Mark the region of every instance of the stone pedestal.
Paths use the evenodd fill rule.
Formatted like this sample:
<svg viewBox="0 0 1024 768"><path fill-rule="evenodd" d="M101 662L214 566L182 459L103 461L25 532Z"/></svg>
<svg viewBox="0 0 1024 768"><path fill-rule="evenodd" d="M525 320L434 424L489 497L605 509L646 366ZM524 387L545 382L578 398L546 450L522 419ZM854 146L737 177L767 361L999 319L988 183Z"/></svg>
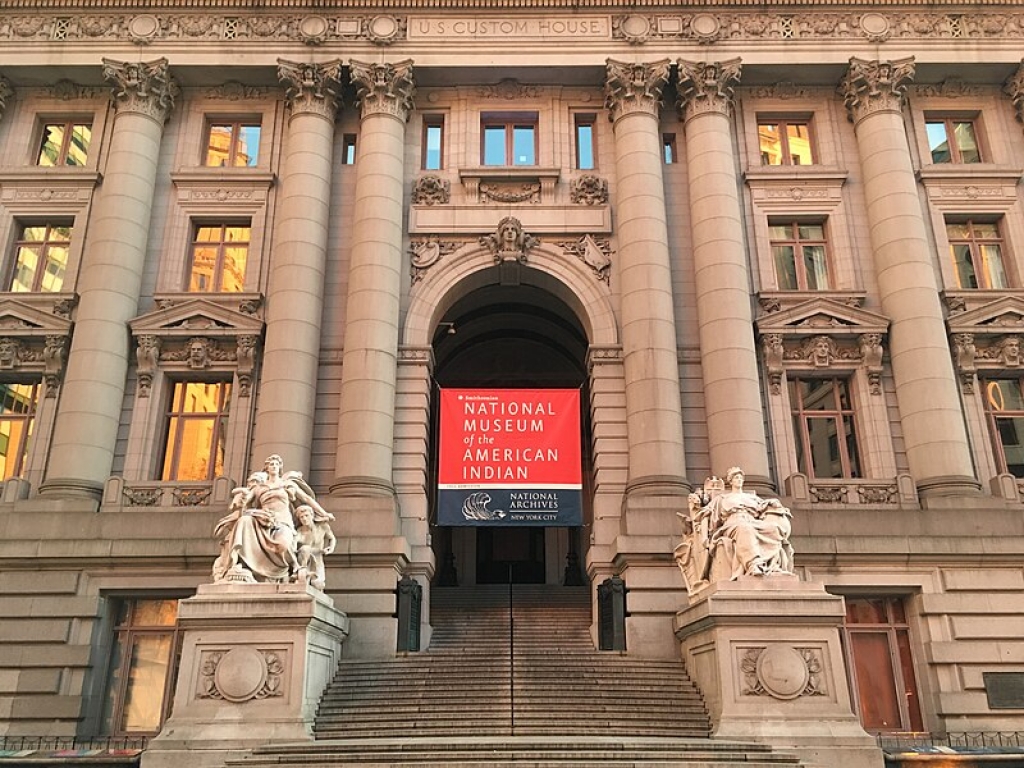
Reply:
<svg viewBox="0 0 1024 768"><path fill-rule="evenodd" d="M713 738L764 742L799 754L806 765L821 768L882 768L883 757L873 738L864 731L852 709L838 633L845 612L843 598L826 593L822 584L801 582L791 575L764 577L744 577L736 581L718 583L690 598L691 606L676 613L675 631L688 672L703 692L713 725Z"/></svg>
<svg viewBox="0 0 1024 768"><path fill-rule="evenodd" d="M143 757L144 768L200 768L223 765L225 758L270 742L310 740L318 699L335 672L348 631L348 616L334 608L331 598L304 584L212 584L200 586L196 596L180 601L179 622L185 633L172 714Z"/></svg>

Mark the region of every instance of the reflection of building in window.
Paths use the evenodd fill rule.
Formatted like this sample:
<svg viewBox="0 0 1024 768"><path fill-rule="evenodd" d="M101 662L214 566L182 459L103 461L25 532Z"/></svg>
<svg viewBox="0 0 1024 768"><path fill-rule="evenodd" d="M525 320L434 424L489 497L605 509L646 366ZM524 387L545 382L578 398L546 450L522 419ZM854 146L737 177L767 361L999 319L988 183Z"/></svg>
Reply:
<svg viewBox="0 0 1024 768"><path fill-rule="evenodd" d="M15 247L14 268L9 290L15 292L56 292L61 290L67 265L72 229L71 224L51 222L22 225Z"/></svg>
<svg viewBox="0 0 1024 768"><path fill-rule="evenodd" d="M92 128L90 124L70 122L62 123L47 123L43 127L40 149L37 158L37 165L46 167L63 166L82 166L86 165Z"/></svg>
<svg viewBox="0 0 1024 768"><path fill-rule="evenodd" d="M810 125L808 121L794 121L778 120L758 121L759 145L762 165L809 165L815 162L812 147Z"/></svg>
<svg viewBox="0 0 1024 768"><path fill-rule="evenodd" d="M909 630L903 600L897 597L847 597L843 641L854 704L864 728L871 732L922 731L923 727L910 645Z"/></svg>
<svg viewBox="0 0 1024 768"><path fill-rule="evenodd" d="M1024 478L1024 393L1022 393L1022 380L1014 378L990 379L984 382L984 402L999 471L1009 473L1017 477Z"/></svg>
<svg viewBox="0 0 1024 768"><path fill-rule="evenodd" d="M663 134L663 158L665 164L674 164L678 162L678 158L676 148L676 139L675 134Z"/></svg>
<svg viewBox="0 0 1024 768"><path fill-rule="evenodd" d="M168 416L162 475L162 480L195 481L211 480L222 474L224 458L231 387L229 382L175 382Z"/></svg>
<svg viewBox="0 0 1024 768"><path fill-rule="evenodd" d="M24 468L38 400L39 386L34 384L22 384L0 383L0 478L5 479L20 476Z"/></svg>
<svg viewBox="0 0 1024 768"><path fill-rule="evenodd" d="M939 118L926 120L926 132L933 163L981 163L982 159L975 123L972 119Z"/></svg>
<svg viewBox="0 0 1024 768"><path fill-rule="evenodd" d="M344 165L354 165L356 161L356 134L344 134L342 144L342 156L341 163Z"/></svg>
<svg viewBox="0 0 1024 768"><path fill-rule="evenodd" d="M425 115L423 119L422 164L423 170L439 170L443 168L444 133L444 115Z"/></svg>
<svg viewBox="0 0 1024 768"><path fill-rule="evenodd" d="M208 127L205 165L216 167L255 167L258 162L258 157L261 127L258 123L232 121L218 122L210 122Z"/></svg>
<svg viewBox="0 0 1024 768"><path fill-rule="evenodd" d="M784 290L826 290L830 288L825 228L823 223L790 221L779 222L769 221L770 240L779 289Z"/></svg>
<svg viewBox="0 0 1024 768"><path fill-rule="evenodd" d="M239 292L243 290L251 229L249 223L220 223L197 224L192 245L188 290L192 292Z"/></svg>
<svg viewBox="0 0 1024 768"><path fill-rule="evenodd" d="M536 164L537 113L485 113L482 117L482 164L486 166L531 166Z"/></svg>
<svg viewBox="0 0 1024 768"><path fill-rule="evenodd" d="M858 445L854 421L854 413L847 380L838 378L789 378L789 386L799 471L813 478L855 478L861 476Z"/></svg>
<svg viewBox="0 0 1024 768"><path fill-rule="evenodd" d="M109 676L103 715L104 732L112 735L157 733L169 711L179 648L179 633L176 625L178 601L174 599L125 599L119 601L115 640L109 667Z"/></svg>
<svg viewBox="0 0 1024 768"><path fill-rule="evenodd" d="M594 142L596 115L592 114L576 114L575 119L575 131L576 169L583 170L594 170L596 157Z"/></svg>
<svg viewBox="0 0 1024 768"><path fill-rule="evenodd" d="M1004 264L1002 240L997 222L984 222L970 219L962 222L946 221L946 229L958 287L968 289L1000 289L1010 287Z"/></svg>

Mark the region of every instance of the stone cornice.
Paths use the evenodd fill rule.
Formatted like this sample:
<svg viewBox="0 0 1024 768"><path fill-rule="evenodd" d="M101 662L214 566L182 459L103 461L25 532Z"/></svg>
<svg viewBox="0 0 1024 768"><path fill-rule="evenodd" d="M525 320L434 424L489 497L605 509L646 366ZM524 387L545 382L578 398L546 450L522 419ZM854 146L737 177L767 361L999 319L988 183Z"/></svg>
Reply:
<svg viewBox="0 0 1024 768"><path fill-rule="evenodd" d="M698 115L711 112L729 116L732 109L734 88L740 80L742 66L739 57L723 62L694 62L678 60L678 91L680 115L684 122Z"/></svg>
<svg viewBox="0 0 1024 768"><path fill-rule="evenodd" d="M336 60L318 64L293 62L278 58L278 77L286 87L286 99L293 115L300 114L311 114L320 115L333 123L337 112L338 104L337 92L340 85L342 64L340 60Z"/></svg>
<svg viewBox="0 0 1024 768"><path fill-rule="evenodd" d="M902 107L903 97L915 71L914 58L910 57L893 61L865 60L853 57L850 61L850 65L839 86L839 93L844 99L850 120L855 123L872 114L885 111L900 113Z"/></svg>
<svg viewBox="0 0 1024 768"><path fill-rule="evenodd" d="M657 117L661 103L663 89L668 79L671 64L668 59L646 63L625 63L608 59L606 63L606 107L610 113L610 119L614 122L624 115L636 112L641 112Z"/></svg>
<svg viewBox="0 0 1024 768"><path fill-rule="evenodd" d="M136 13L161 10L184 11L194 9L205 11L216 10L239 14L277 9L284 11L318 13L364 9L376 11L396 9L416 9L444 11L455 9L494 10L494 0L316 0L52 0L46 3L49 12L66 14L84 11L122 10ZM620 0L504 0L501 9L564 8L609 8L632 12L646 8L679 7L678 0L639 0L627 4ZM850 4L837 0L704 0L700 6L734 9L776 7L787 9L796 6L850 8ZM957 13L964 13L964 4L955 0L874 0L856 4L858 8L947 7ZM0 0L0 11L38 10L45 0ZM984 6L1014 8L1019 7L1019 0L975 0L970 7Z"/></svg>
<svg viewBox="0 0 1024 768"><path fill-rule="evenodd" d="M167 58L162 58L149 62L123 62L103 58L103 77L113 84L113 99L118 112L134 112L146 115L162 124L170 114L178 88L170 76Z"/></svg>
<svg viewBox="0 0 1024 768"><path fill-rule="evenodd" d="M350 65L350 77L357 90L357 96L363 118L375 114L386 114L396 117L404 122L412 109L415 92L413 77L413 61L407 60L395 63L374 64L351 60Z"/></svg>

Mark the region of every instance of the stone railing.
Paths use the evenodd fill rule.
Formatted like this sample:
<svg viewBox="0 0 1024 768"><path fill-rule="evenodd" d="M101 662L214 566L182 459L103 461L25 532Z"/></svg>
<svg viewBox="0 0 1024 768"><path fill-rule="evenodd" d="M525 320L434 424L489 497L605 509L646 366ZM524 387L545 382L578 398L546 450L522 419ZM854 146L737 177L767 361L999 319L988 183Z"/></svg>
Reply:
<svg viewBox="0 0 1024 768"><path fill-rule="evenodd" d="M907 474L900 474L891 480L877 479L815 479L796 472L785 480L785 492L795 503L817 505L864 505L915 508L919 506L916 488L912 478Z"/></svg>
<svg viewBox="0 0 1024 768"><path fill-rule="evenodd" d="M103 499L103 505L127 507L200 507L216 505L226 506L230 498L230 491L236 484L228 478L219 477L212 481L200 482L134 481L128 481L120 477L110 477L106 483Z"/></svg>

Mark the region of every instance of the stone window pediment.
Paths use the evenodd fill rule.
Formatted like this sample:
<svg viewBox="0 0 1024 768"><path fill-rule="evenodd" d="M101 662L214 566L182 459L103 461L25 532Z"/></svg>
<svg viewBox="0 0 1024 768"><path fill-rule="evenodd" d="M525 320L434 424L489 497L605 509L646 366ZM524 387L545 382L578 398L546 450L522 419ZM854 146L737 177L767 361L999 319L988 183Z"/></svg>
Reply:
<svg viewBox="0 0 1024 768"><path fill-rule="evenodd" d="M968 394L973 393L977 374L1019 370L1024 364L1021 348L1024 344L1024 296L1006 295L984 302L969 302L967 298L957 295L947 295L946 299L950 312L947 321L955 362L963 391Z"/></svg>
<svg viewBox="0 0 1024 768"><path fill-rule="evenodd" d="M60 294L7 295L0 299L0 372L8 371L42 376L46 383L46 397L54 397L62 379L73 326L71 315L78 298L74 293Z"/></svg>

